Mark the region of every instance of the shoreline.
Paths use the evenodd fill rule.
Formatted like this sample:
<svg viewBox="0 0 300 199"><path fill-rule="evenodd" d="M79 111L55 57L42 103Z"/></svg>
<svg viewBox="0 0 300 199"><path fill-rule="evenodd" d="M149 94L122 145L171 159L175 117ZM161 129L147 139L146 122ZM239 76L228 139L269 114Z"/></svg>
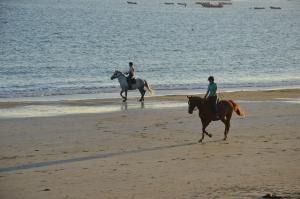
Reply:
<svg viewBox="0 0 300 199"><path fill-rule="evenodd" d="M90 93L88 94L77 94L55 95L40 96L24 97L10 97L0 98L0 103L5 102L43 102L48 101L52 102L72 100L72 101L96 99L100 100L111 99L117 99L120 97L119 93L119 89L116 90L118 91L112 92ZM288 90L300 89L300 85L296 85L287 87L286 86L278 87L255 87L257 88L251 87L229 88L218 88L219 93L245 92L265 91ZM194 95L203 94L206 92L206 88L180 89L160 89L156 90L154 87L155 95L157 97L163 96L167 96L184 95L181 93L185 93L185 95ZM139 97L140 93L136 90L129 92L128 96L132 98L133 97ZM151 93L147 92L145 97L151 97Z"/></svg>
<svg viewBox="0 0 300 199"><path fill-rule="evenodd" d="M13 108L18 106L39 105L90 105L88 106L97 105L110 105L122 102L121 96L117 95L116 97L102 98L87 98L82 99L74 97L63 99L56 98L56 96L54 100L47 100L47 97L39 98L21 98L13 100L4 98L0 99L0 109L7 108ZM226 91L217 93L220 99L245 100L253 101L258 100L268 100L282 97L283 98L296 98L300 97L300 88L293 88L289 89L283 88L285 89L276 89L256 90ZM176 101L186 101L186 95L195 95L204 96L204 93L199 93L191 91L181 91L180 93L172 94L145 96L145 101L165 100ZM128 95L128 101L138 100L140 96L132 96Z"/></svg>

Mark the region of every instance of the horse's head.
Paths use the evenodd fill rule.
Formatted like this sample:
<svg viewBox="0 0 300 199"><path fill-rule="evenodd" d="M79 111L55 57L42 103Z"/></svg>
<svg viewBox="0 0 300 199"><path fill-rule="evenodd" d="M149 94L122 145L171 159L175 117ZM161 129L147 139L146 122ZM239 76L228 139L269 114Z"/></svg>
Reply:
<svg viewBox="0 0 300 199"><path fill-rule="evenodd" d="M191 114L192 114L196 106L197 108L198 106L198 110L202 101L202 98L193 96L187 96L188 100L188 106L189 104L188 109L188 113Z"/></svg>
<svg viewBox="0 0 300 199"><path fill-rule="evenodd" d="M116 70L111 77L111 81L112 80L119 77L120 74L122 74L120 71Z"/></svg>
<svg viewBox="0 0 300 199"><path fill-rule="evenodd" d="M188 109L188 113L191 114L192 114L196 106L196 104L195 104L192 96L187 96L188 100L188 106L189 104Z"/></svg>

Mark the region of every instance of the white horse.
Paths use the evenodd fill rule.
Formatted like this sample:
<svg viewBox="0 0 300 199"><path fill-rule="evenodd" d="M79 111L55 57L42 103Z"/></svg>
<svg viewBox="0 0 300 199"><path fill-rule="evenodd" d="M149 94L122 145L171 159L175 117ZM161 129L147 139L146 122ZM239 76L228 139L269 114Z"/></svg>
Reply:
<svg viewBox="0 0 300 199"><path fill-rule="evenodd" d="M139 101L144 101L144 96L146 92L147 91L143 88L146 87L149 92L152 93L153 91L150 87L146 80L140 79L141 78L136 78L136 83L135 83L131 85L131 89L129 89L128 83L127 81L127 77L121 72L117 70L116 70L112 76L111 75L111 80L118 78L118 80L120 84L121 89L122 89L120 93L121 97L123 98L123 102L126 102L127 98L127 94L128 90L135 90L137 89L140 91L141 95L141 97ZM123 92L125 92L125 96L123 96Z"/></svg>

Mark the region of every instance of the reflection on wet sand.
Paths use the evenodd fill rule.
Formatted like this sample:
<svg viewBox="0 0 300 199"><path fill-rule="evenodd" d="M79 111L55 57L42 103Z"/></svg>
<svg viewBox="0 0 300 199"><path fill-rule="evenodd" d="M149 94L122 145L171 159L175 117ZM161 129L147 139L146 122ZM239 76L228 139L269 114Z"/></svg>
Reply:
<svg viewBox="0 0 300 199"><path fill-rule="evenodd" d="M155 100L151 100L153 101L141 102L132 101L120 103L113 102L90 103L84 101L81 103L78 102L74 103L57 103L55 104L51 103L39 104L39 103L27 105L25 104L17 106L7 106L4 108L0 108L0 118L17 118L40 117L45 117L63 115L73 114L104 113L123 111L143 109L156 109L167 108L186 107L187 103L183 101ZM299 104L300 100L299 98L279 98L268 101L273 102L290 103ZM239 100L239 102L260 102L259 100L251 101Z"/></svg>
<svg viewBox="0 0 300 199"><path fill-rule="evenodd" d="M142 102L135 104L131 104L130 107L130 109L137 109L139 104L140 104L140 109L144 109L145 107L145 103L143 102ZM123 102L121 105L121 111L125 111L128 110L128 102Z"/></svg>
<svg viewBox="0 0 300 199"><path fill-rule="evenodd" d="M147 106L145 106L145 102L124 102L120 104L102 105L89 105L91 106L83 105L64 105L60 104L38 105L28 105L13 107L4 108L0 109L0 118L16 118L39 117L47 117L52 116L73 114L92 113L103 113L123 111L132 110L143 109L164 108L181 107L187 103L179 102L169 102L167 101L163 102L155 101L147 102Z"/></svg>

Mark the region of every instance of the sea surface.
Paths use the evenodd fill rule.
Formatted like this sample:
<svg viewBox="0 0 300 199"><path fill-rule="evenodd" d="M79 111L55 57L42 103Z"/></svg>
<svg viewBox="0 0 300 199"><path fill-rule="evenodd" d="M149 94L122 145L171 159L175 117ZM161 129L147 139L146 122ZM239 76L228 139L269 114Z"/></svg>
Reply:
<svg viewBox="0 0 300 199"><path fill-rule="evenodd" d="M300 0L232 0L233 5L227 5L222 8L204 8L199 5L195 4L196 0L166 0L166 2L174 2L174 5L165 5L163 0L135 0L137 5L127 4L126 0L0 0L0 99L15 99L27 97L71 96L83 94L92 95L101 98L107 96L114 96L119 97L119 85L117 80L110 80L111 76L116 69L123 71L127 69L129 61L133 61L136 67L136 75L141 78L146 79L158 93L181 93L187 91L204 92L207 86L207 76L214 75L220 91L256 89L289 88L300 87ZM178 2L187 2L187 7L177 5ZM283 8L278 10L270 9L270 5ZM266 7L258 10L253 7Z"/></svg>

